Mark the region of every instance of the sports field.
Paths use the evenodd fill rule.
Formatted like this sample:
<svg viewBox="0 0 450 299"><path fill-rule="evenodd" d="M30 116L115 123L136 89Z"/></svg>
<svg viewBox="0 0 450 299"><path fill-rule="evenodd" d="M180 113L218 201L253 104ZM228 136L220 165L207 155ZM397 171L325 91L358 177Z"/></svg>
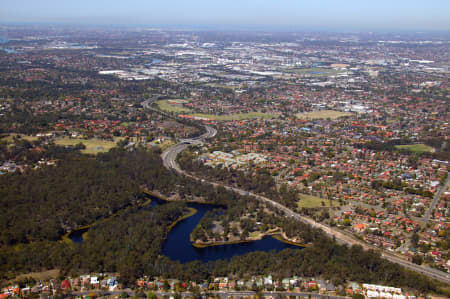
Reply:
<svg viewBox="0 0 450 299"><path fill-rule="evenodd" d="M258 112L242 113L226 115L219 115L200 113L194 113L188 108L182 106L182 104L188 102L185 100L160 100L155 103L158 105L159 109L167 112L182 113L194 116L212 120L225 121L238 120L242 120L256 118L271 119L277 117L277 115L273 114Z"/></svg>
<svg viewBox="0 0 450 299"><path fill-rule="evenodd" d="M178 113L184 113L192 111L188 108L182 106L183 103L188 102L184 100L160 100L155 102L158 105L159 109L164 111Z"/></svg>
<svg viewBox="0 0 450 299"><path fill-rule="evenodd" d="M408 145L397 145L396 148L402 150L407 150L418 154L425 153L429 153L434 151L435 150L431 147L424 144L412 144Z"/></svg>
<svg viewBox="0 0 450 299"><path fill-rule="evenodd" d="M131 126L129 125L133 125L136 123L134 122L123 122L119 125L126 127Z"/></svg>
<svg viewBox="0 0 450 299"><path fill-rule="evenodd" d="M230 89L235 90L239 88L239 86L232 85L228 85L215 83L207 83L209 84L205 84L205 86L215 87L219 88Z"/></svg>
<svg viewBox="0 0 450 299"><path fill-rule="evenodd" d="M0 138L8 143L14 142L13 141L14 137L16 137L16 136L22 139L26 140L30 142L38 140L38 137L29 135L19 134L12 134L10 135L2 138Z"/></svg>
<svg viewBox="0 0 450 299"><path fill-rule="evenodd" d="M115 147L117 142L123 138L115 138L114 141L108 141L97 139L98 138L89 139L73 138L65 137L63 138L59 138L55 139L55 144L63 146L67 146L71 145L73 146L81 143L85 145L86 149L80 151L83 153L88 154L96 154L102 152L108 152L111 148Z"/></svg>
<svg viewBox="0 0 450 299"><path fill-rule="evenodd" d="M320 110L322 111L317 111L301 113L296 114L296 117L300 119L325 119L329 118L331 119L335 119L346 116L349 116L354 115L350 112L346 112L330 110Z"/></svg>
<svg viewBox="0 0 450 299"><path fill-rule="evenodd" d="M248 113L244 113L225 115L221 115L205 114L201 113L191 114L194 116L201 117L213 120L225 121L238 120L242 120L256 118L271 119L277 117L275 116L277 115L273 114L258 112L252 112Z"/></svg>
<svg viewBox="0 0 450 299"><path fill-rule="evenodd" d="M298 207L301 208L309 208L326 207L330 207L330 202L329 200L314 196L304 194L300 194L300 199L298 203ZM337 201L333 200L331 204L333 205L331 206L338 206L339 203ZM324 205L322 205L322 202L324 202Z"/></svg>

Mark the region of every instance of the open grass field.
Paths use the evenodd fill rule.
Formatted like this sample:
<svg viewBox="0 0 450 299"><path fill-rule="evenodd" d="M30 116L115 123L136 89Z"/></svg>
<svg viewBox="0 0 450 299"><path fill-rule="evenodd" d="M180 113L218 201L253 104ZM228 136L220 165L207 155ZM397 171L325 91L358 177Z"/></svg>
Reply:
<svg viewBox="0 0 450 299"><path fill-rule="evenodd" d="M194 113L188 108L182 106L182 103L186 100L160 100L155 102L157 103L159 109L167 112L182 113L188 114L194 116L212 120L224 121L237 120L242 120L256 118L271 119L276 117L276 115L267 113L255 112L245 113L226 115L219 115L199 113Z"/></svg>
<svg viewBox="0 0 450 299"><path fill-rule="evenodd" d="M208 83L204 85L206 86L215 87L229 89L235 90L239 88L239 86L232 85L228 85L215 83Z"/></svg>
<svg viewBox="0 0 450 299"><path fill-rule="evenodd" d="M57 269L53 269L55 270L50 270L39 272L32 272L24 274L22 274L13 279L19 281L26 278L33 278L38 281L44 281L54 278L52 279L56 279L59 275L59 270Z"/></svg>
<svg viewBox="0 0 450 299"><path fill-rule="evenodd" d="M290 69L286 71L289 72L314 77L334 76L342 72L338 70L330 68L309 68L301 69L303 68L299 68L297 69Z"/></svg>
<svg viewBox="0 0 450 299"><path fill-rule="evenodd" d="M55 139L55 144L63 146L75 145L81 142L85 145L86 149L85 149L80 152L87 154L96 154L102 152L108 152L111 148L115 147L117 142L123 138L117 138L113 141L107 141L94 138L95 139L87 139L63 137L65 138L61 138Z"/></svg>
<svg viewBox="0 0 450 299"><path fill-rule="evenodd" d="M133 125L136 123L134 122L123 122L119 125L126 127L131 126L129 125Z"/></svg>
<svg viewBox="0 0 450 299"><path fill-rule="evenodd" d="M261 236L261 232L259 231L255 231L257 232L253 232L249 233L249 238L257 238Z"/></svg>
<svg viewBox="0 0 450 299"><path fill-rule="evenodd" d="M301 113L296 114L296 117L300 119L325 119L329 118L331 119L335 119L346 116L350 116L354 114L347 112L338 111L330 110L320 110L322 111L317 111Z"/></svg>
<svg viewBox="0 0 450 299"><path fill-rule="evenodd" d="M165 140L161 143L157 143L154 141L152 142L155 142L160 147L162 151L164 151L171 146L175 144L172 140Z"/></svg>
<svg viewBox="0 0 450 299"><path fill-rule="evenodd" d="M180 113L186 113L191 111L191 110L182 106L182 103L184 103L180 100L158 100L160 101L156 101L156 103L161 110L169 112ZM171 104L175 102L176 104Z"/></svg>
<svg viewBox="0 0 450 299"><path fill-rule="evenodd" d="M314 196L304 194L300 194L300 199L298 203L298 207L301 208L308 208L327 207L332 207L330 206L330 202L329 200ZM331 204L333 205L331 206L337 206L339 205L338 201L333 200ZM324 204L322 207L322 202L324 202Z"/></svg>
<svg viewBox="0 0 450 299"><path fill-rule="evenodd" d="M188 108L182 106L182 104L186 100L160 100L155 102L157 103L159 109L167 112L182 113L188 114L194 116L212 120L224 121L237 120L242 120L256 118L271 119L277 117L275 114L264 113L260 112L255 112L235 114L227 115L219 115L199 113L194 113Z"/></svg>
<svg viewBox="0 0 450 299"><path fill-rule="evenodd" d="M3 138L0 139L8 143L12 142L14 137L17 136L19 136L23 139L31 142L32 141L38 140L38 137L34 136L27 135L21 134L12 134Z"/></svg>
<svg viewBox="0 0 450 299"><path fill-rule="evenodd" d="M252 112L248 113L244 113L227 115L217 115L209 114L197 113L192 115L194 116L201 117L213 120L225 121L236 120L242 120L256 118L271 119L276 117L276 115L275 114L271 114L258 112Z"/></svg>
<svg viewBox="0 0 450 299"><path fill-rule="evenodd" d="M407 150L418 154L425 153L429 153L434 151L435 150L431 147L424 144L412 144L408 145L397 145L396 148L400 150Z"/></svg>

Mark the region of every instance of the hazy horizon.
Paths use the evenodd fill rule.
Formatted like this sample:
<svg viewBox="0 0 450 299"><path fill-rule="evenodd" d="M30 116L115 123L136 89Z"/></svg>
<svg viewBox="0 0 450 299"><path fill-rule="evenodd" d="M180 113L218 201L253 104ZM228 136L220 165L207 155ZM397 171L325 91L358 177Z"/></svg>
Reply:
<svg viewBox="0 0 450 299"><path fill-rule="evenodd" d="M382 0L371 2L350 0L346 1L320 0L312 2L289 0L270 1L251 0L215 2L203 0L184 1L180 0L171 0L155 3L141 0L119 1L89 1L85 0L73 1L63 1L45 0L39 1L18 0L0 4L0 23L88 25L151 26L222 28L269 29L280 30L373 31L450 31L450 1L437 0L428 2L413 0L407 1L403 0L391 1Z"/></svg>

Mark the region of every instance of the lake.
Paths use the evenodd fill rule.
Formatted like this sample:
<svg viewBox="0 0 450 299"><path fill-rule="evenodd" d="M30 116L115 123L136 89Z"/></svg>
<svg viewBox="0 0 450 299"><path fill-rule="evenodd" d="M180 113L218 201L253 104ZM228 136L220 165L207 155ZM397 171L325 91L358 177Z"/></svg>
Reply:
<svg viewBox="0 0 450 299"><path fill-rule="evenodd" d="M260 240L248 242L222 245L210 246L202 248L197 248L193 246L190 240L190 234L206 212L218 207L210 204L187 203L188 206L197 210L197 213L177 223L169 233L166 241L164 242L161 254L167 256L172 260L184 263L196 260L203 262L212 261L222 259L229 259L234 256L243 255L251 252L260 251L279 251L288 248L301 249L301 247L285 243L269 236ZM73 241L79 243L83 242L82 234L89 229L82 229L77 231L72 232L68 237ZM153 207L159 204L164 204L164 201L150 195L148 196L152 199L151 206Z"/></svg>
<svg viewBox="0 0 450 299"><path fill-rule="evenodd" d="M279 251L288 248L302 249L300 247L288 244L271 237L266 237L261 240L249 242L223 245L210 246L202 248L195 248L190 241L190 234L207 211L213 210L216 206L204 204L189 203L188 206L196 209L197 213L190 217L181 221L175 225L169 233L168 237L163 246L162 254L168 257L172 260L180 261L182 263L197 260L204 262L222 259L228 259L234 256L241 255L257 251Z"/></svg>
<svg viewBox="0 0 450 299"><path fill-rule="evenodd" d="M90 229L88 228L82 228L84 229L79 229L74 231L70 233L68 237L74 242L77 243L82 243L83 241L83 237L82 235Z"/></svg>

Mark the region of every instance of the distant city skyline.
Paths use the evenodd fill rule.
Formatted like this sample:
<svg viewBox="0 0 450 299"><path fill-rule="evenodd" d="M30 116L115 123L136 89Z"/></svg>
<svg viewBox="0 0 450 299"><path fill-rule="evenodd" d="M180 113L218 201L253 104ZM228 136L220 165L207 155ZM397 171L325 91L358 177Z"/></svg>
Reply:
<svg viewBox="0 0 450 299"><path fill-rule="evenodd" d="M450 1L446 0L423 1L413 0L344 1L328 0L307 1L285 0L272 1L266 0L230 0L226 1L186 0L147 1L141 0L116 1L112 0L82 0L74 1L62 0L58 1L52 0L17 0L13 1L3 1L0 5L0 23L50 23L73 24L112 25L190 26L208 26L254 28L281 28L289 30L337 30L370 31L403 30L450 31Z"/></svg>

